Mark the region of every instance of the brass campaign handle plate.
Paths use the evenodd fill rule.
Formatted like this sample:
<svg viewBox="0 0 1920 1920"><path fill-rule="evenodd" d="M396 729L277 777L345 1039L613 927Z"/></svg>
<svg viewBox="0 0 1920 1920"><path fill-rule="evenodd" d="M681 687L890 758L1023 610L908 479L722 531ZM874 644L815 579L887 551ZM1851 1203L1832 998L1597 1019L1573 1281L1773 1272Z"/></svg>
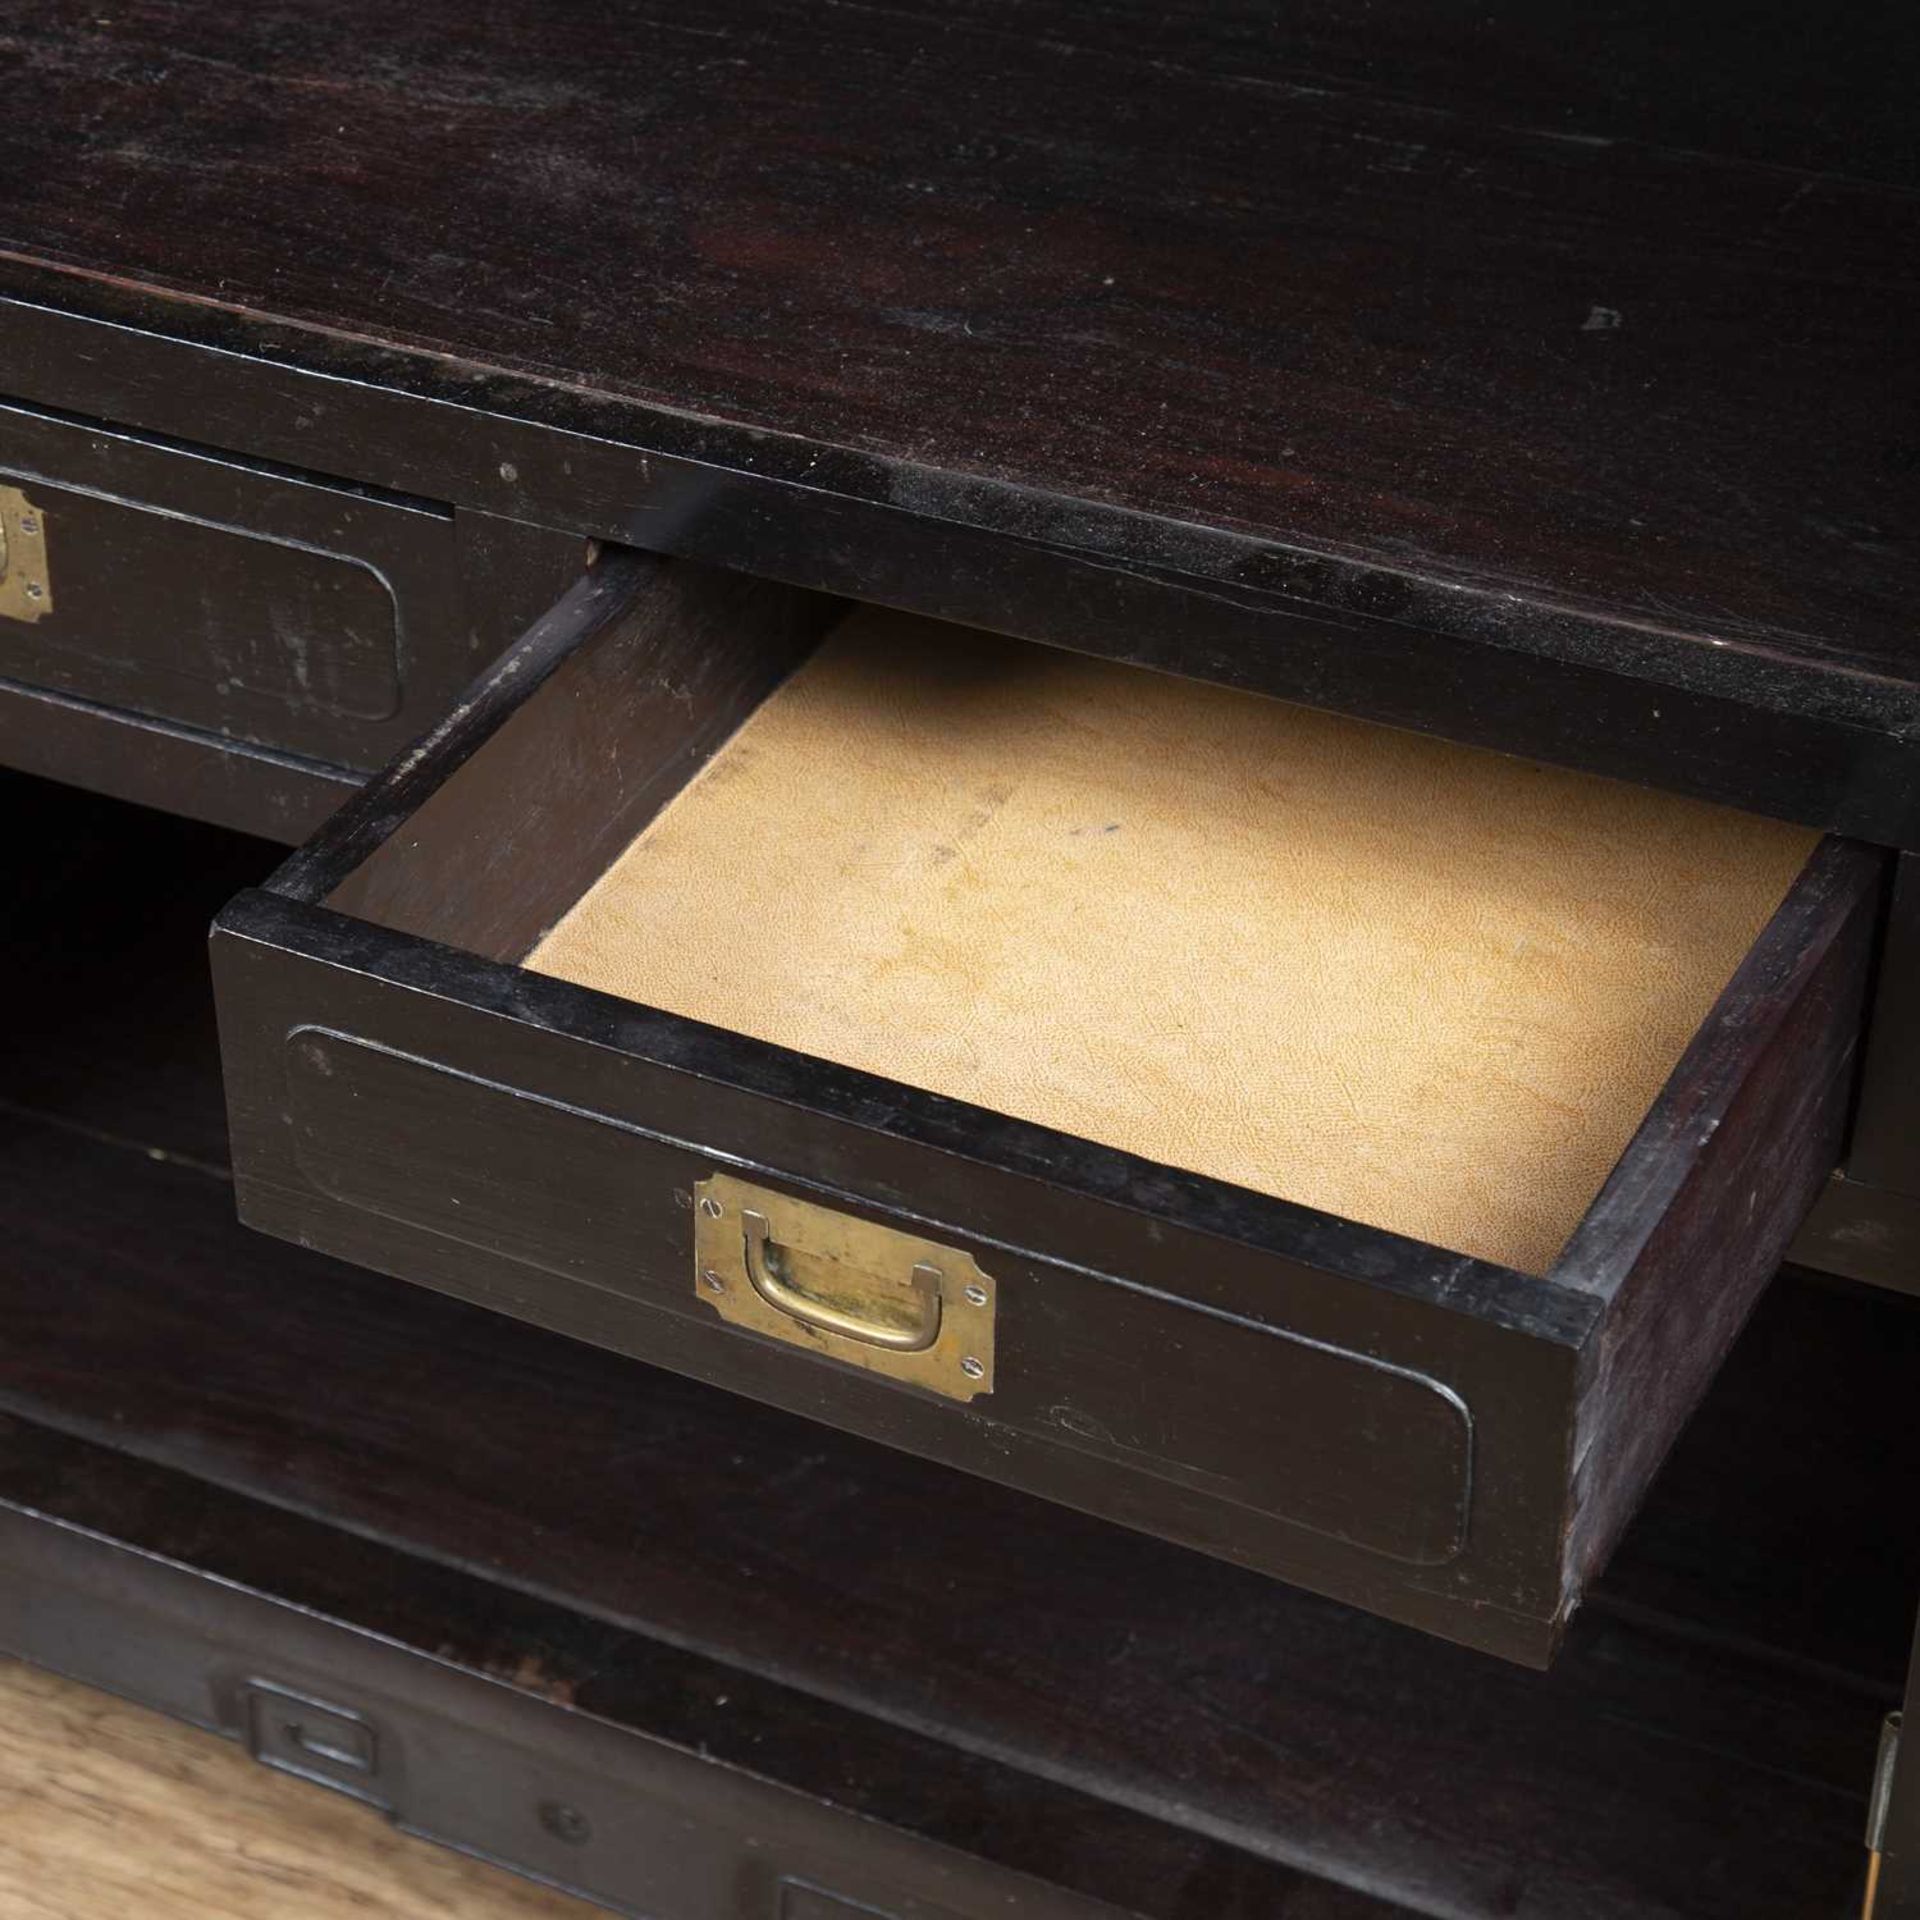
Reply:
<svg viewBox="0 0 1920 1920"><path fill-rule="evenodd" d="M970 1254L911 1233L717 1172L700 1183L694 1194L695 1295L730 1324L950 1398L968 1400L992 1391L998 1285Z"/></svg>
<svg viewBox="0 0 1920 1920"><path fill-rule="evenodd" d="M0 484L0 616L32 624L53 611L52 585L48 569L45 516L19 488Z"/></svg>

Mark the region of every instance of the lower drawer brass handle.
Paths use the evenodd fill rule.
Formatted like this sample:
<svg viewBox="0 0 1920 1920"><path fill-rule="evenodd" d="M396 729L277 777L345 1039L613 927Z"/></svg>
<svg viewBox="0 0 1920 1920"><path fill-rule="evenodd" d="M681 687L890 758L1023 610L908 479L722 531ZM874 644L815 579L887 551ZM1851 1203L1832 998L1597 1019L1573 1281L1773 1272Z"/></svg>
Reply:
<svg viewBox="0 0 1920 1920"><path fill-rule="evenodd" d="M745 1270L752 1286L767 1303L806 1325L896 1352L920 1352L935 1345L941 1326L941 1273L924 1261L911 1267L905 1298L912 1311L897 1323L893 1316L849 1311L802 1289L786 1276L789 1263L784 1249L774 1239L766 1215L751 1209L742 1211Z"/></svg>
<svg viewBox="0 0 1920 1920"><path fill-rule="evenodd" d="M693 1296L726 1324L836 1363L964 1403L995 1392L996 1330L1001 1283L969 1251L870 1217L716 1170L679 1196L693 1218Z"/></svg>

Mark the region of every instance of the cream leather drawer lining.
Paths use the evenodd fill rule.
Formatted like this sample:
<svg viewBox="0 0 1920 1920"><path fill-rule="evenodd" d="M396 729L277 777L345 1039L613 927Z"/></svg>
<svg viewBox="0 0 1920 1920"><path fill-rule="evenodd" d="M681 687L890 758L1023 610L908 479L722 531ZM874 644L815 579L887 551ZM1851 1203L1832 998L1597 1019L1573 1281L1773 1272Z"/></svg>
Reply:
<svg viewBox="0 0 1920 1920"><path fill-rule="evenodd" d="M1540 1274L1582 1216L1697 1027L1816 843L1810 831L1247 695L871 609L853 615L590 889L526 962L540 971L1381 1227Z"/></svg>

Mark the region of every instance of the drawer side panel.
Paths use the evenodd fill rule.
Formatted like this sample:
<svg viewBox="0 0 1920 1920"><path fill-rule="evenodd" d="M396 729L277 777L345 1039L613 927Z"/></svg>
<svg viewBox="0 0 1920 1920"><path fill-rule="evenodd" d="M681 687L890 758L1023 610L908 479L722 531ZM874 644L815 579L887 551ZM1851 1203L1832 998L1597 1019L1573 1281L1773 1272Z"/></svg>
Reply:
<svg viewBox="0 0 1920 1920"><path fill-rule="evenodd" d="M1577 1417L1574 1501L1566 1552L1569 1602L1599 1570L1840 1157L1854 1075L1879 894L1882 860L1867 848L1829 841L1744 967L1649 1122L1649 1135L1667 1125L1654 1174L1685 1168L1614 1291L1609 1314L1591 1352ZM1620 1221L1605 1218L1612 1189L1589 1224L1594 1250L1618 1232ZM1625 1192L1619 1212L1627 1214L1636 1196Z"/></svg>

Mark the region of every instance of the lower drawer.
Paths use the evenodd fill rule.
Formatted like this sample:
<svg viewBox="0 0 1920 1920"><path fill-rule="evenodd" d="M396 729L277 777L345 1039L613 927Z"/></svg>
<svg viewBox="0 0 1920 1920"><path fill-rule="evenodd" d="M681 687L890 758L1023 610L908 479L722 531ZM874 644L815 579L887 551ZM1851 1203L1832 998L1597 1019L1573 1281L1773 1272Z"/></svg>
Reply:
<svg viewBox="0 0 1920 1920"><path fill-rule="evenodd" d="M1294 1875L1155 1822L947 1750L936 1737L893 1734L859 1714L816 1705L742 1671L442 1571L293 1516L0 1417L9 1457L0 1490L0 1648L236 1741L260 1763L383 1812L393 1823L627 1914L679 1920L1124 1920L1147 1910L1075 1891L1074 1814L1108 1844L1123 1841L1134 1873L1206 1876L1238 1913L1274 1912L1301 1884ZM949 1825L977 1829L954 1844L912 1830L922 1799L950 1800ZM1057 1860L1063 1879L995 1862L1006 1827L1020 1829L1010 1846ZM370 1904L385 1912L422 1912L396 1875L391 1905L361 1864ZM1354 1920L1385 1920L1409 1910L1383 1899L1339 1907ZM894 1788L903 1822L846 1803ZM816 1778L803 1787L780 1780L798 1748ZM39 1911L32 1886L9 1886L11 1911ZM57 1871L30 1849L20 1870L29 1881ZM243 1808L238 1831L258 1845L264 1837Z"/></svg>
<svg viewBox="0 0 1920 1920"><path fill-rule="evenodd" d="M267 1230L991 1476L1520 1659L1543 1661L1838 1153L1878 882L1875 856L1792 828L1153 675L870 612L639 555L609 555L458 709L215 930L216 972L242 1215Z"/></svg>
<svg viewBox="0 0 1920 1920"><path fill-rule="evenodd" d="M143 787L129 785L140 750L125 729L87 721L136 716L173 741L362 772L377 768L422 730L580 567L581 542L411 499L23 407L0 404L0 693L21 710L0 712L0 754L15 764L164 805L191 806L198 780L178 745L152 749L168 760ZM209 809L237 824L274 829L273 817L250 818L243 800ZM315 790L330 804L351 784L338 778Z"/></svg>

